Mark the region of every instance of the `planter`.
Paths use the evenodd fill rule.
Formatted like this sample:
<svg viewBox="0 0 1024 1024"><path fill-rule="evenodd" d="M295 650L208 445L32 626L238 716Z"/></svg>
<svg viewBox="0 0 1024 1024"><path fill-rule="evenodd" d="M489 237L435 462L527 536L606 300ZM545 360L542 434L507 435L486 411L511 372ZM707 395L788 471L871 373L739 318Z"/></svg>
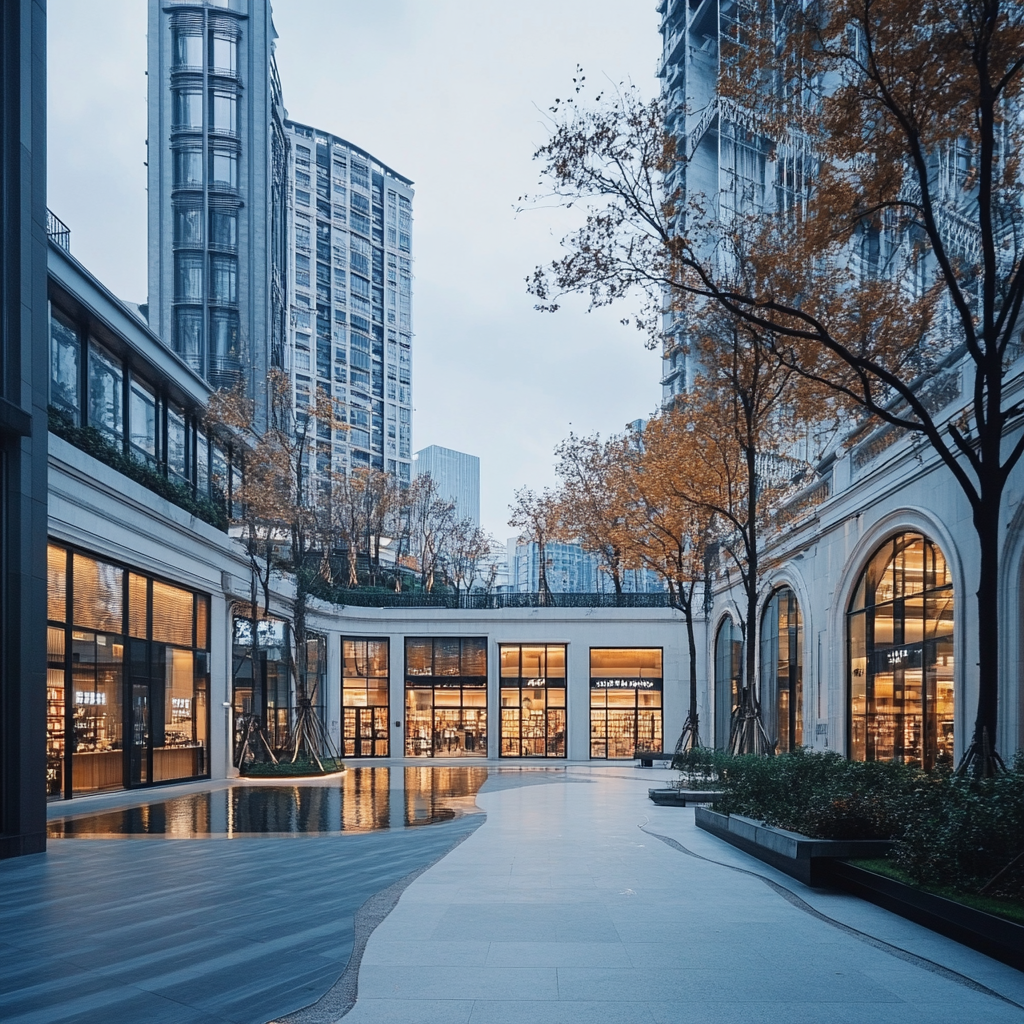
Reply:
<svg viewBox="0 0 1024 1024"><path fill-rule="evenodd" d="M940 933L1019 970L1024 970L1024 925L969 907L950 899L920 890L904 883L851 864L838 861L829 866L830 879L834 884L859 897Z"/></svg>
<svg viewBox="0 0 1024 1024"><path fill-rule="evenodd" d="M687 806L687 804L702 804L713 803L725 795L720 791L697 791L672 788L650 788L649 793L649 799L654 803L661 806Z"/></svg>
<svg viewBox="0 0 1024 1024"><path fill-rule="evenodd" d="M726 815L699 806L695 810L695 822L697 826L808 885L819 887L834 884L830 869L839 860L879 858L886 856L892 845L890 841L868 840L827 840L815 839L790 831L769 827L752 819L737 815Z"/></svg>

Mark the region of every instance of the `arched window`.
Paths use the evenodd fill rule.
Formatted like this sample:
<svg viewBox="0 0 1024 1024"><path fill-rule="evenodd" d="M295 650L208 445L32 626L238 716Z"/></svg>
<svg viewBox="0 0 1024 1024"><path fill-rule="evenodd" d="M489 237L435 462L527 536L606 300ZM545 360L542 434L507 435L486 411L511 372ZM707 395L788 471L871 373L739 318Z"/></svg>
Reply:
<svg viewBox="0 0 1024 1024"><path fill-rule="evenodd" d="M742 670L742 638L739 630L730 617L726 616L722 621L716 633L714 658L715 730L715 745L719 748L727 748L729 744L732 721L739 704L740 683Z"/></svg>
<svg viewBox="0 0 1024 1024"><path fill-rule="evenodd" d="M778 752L794 750L803 744L803 703L802 654L803 642L802 619L795 593L789 587L783 587L773 593L764 610L761 628L761 702L764 724L769 736L776 740Z"/></svg>
<svg viewBox="0 0 1024 1024"><path fill-rule="evenodd" d="M875 553L858 582L848 612L850 731L850 757L859 760L898 760L930 768L940 755L952 757L954 723L953 588L947 562L936 545L919 533L901 533L886 541Z"/></svg>

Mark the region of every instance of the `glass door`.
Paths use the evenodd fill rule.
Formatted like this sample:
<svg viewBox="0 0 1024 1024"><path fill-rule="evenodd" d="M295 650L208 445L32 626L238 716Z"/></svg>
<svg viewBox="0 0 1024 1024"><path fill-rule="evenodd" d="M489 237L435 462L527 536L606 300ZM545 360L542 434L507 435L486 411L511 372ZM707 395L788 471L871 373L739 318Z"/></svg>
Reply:
<svg viewBox="0 0 1024 1024"><path fill-rule="evenodd" d="M147 785L151 778L150 709L150 689L148 684L132 683L132 703L131 707L132 717L130 759L130 786Z"/></svg>

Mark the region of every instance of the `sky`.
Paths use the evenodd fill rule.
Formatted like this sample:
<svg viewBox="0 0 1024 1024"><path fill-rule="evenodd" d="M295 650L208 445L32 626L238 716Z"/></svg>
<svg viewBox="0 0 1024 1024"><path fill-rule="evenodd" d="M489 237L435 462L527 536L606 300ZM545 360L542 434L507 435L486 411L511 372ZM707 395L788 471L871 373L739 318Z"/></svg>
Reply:
<svg viewBox="0 0 1024 1024"><path fill-rule="evenodd" d="M413 448L437 444L481 457L481 524L501 541L509 537L508 507L518 487L540 488L554 483L553 447L568 434L618 433L628 421L652 413L660 400L660 360L634 328L619 323L634 310L629 304L588 314L584 300L571 298L554 314L536 312L524 282L535 266L559 255L558 239L574 224L572 213L540 206L516 213L520 195L542 192L532 154L548 137L547 107L570 91L577 64L595 89L628 79L653 96L660 37L653 0L274 0L278 63L288 116L343 137L415 182L414 229ZM115 293L134 303L146 298L146 0L49 0L48 205L70 228L72 253Z"/></svg>

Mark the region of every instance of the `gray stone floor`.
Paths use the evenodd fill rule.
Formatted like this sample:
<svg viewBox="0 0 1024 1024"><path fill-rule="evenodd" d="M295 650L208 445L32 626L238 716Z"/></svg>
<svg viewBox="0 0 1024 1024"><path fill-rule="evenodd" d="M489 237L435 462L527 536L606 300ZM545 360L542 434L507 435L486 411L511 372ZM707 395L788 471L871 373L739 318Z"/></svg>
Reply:
<svg viewBox="0 0 1024 1024"><path fill-rule="evenodd" d="M51 839L47 854L0 863L0 1020L5 1024L259 1024L314 1001L333 985L350 958L353 914L368 897L431 861L483 821L476 815L429 827L335 837L300 836L271 839Z"/></svg>
<svg viewBox="0 0 1024 1024"><path fill-rule="evenodd" d="M811 890L693 827L692 809L654 807L646 789L671 777L666 771L568 765L554 772L494 772L475 801L488 816L472 815L445 824L364 834L254 839L51 840L48 855L0 863L0 1020L5 1024L264 1024L330 995L353 949L353 914L368 898L436 859L404 892L393 910L370 935L357 970L358 1000L343 1024L686 1024L940 1024L1024 1022L1024 975L854 897ZM99 798L94 807L163 797L163 792Z"/></svg>
<svg viewBox="0 0 1024 1024"><path fill-rule="evenodd" d="M696 829L689 809L653 807L645 791L659 773L601 772L570 768L565 783L483 792L476 798L489 817L481 828L411 884L367 944L358 977L358 1000L344 1024L590 1024L756 1024L941 1024L966 1021L1024 1022L1024 975L851 896L816 893ZM568 785L572 778L592 778L593 785Z"/></svg>

